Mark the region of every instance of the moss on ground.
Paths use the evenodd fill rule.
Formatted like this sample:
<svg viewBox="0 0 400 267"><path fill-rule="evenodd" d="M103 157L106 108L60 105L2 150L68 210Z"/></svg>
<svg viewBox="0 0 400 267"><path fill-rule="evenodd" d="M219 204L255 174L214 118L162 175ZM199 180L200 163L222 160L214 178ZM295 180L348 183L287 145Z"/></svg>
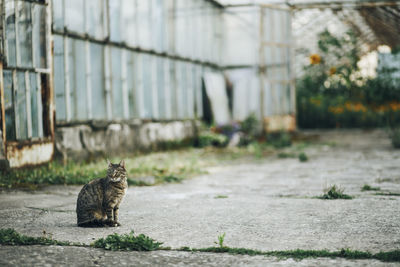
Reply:
<svg viewBox="0 0 400 267"><path fill-rule="evenodd" d="M192 252L227 253L237 255L248 255L253 256L257 255L268 256L272 256L280 258L292 258L297 260L301 260L307 258L328 258L365 259L374 259L386 262L400 262L400 250L396 250L376 253L375 254L368 252L347 249L343 249L338 251L318 250L305 250L299 249L295 250L275 251L265 251L242 248L233 248L224 246L224 242L225 234L218 236L218 241L219 247L197 248L184 247L177 249L172 249L168 247L161 247L162 243L155 240L143 234L135 235L133 231L128 234L119 234L115 233L103 238L98 239L89 246L84 244L61 241L54 240L51 236L36 237L32 237L20 234L13 229L0 229L0 245L47 245L70 246L75 246L92 247L115 251L122 250L146 251L165 250Z"/></svg>

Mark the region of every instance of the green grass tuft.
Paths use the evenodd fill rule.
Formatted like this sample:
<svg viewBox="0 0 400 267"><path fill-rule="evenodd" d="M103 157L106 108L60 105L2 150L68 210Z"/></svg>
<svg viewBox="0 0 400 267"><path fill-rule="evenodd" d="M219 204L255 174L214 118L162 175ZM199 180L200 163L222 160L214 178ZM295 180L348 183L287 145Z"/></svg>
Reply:
<svg viewBox="0 0 400 267"><path fill-rule="evenodd" d="M400 196L400 193L392 192L376 192L375 195L388 196Z"/></svg>
<svg viewBox="0 0 400 267"><path fill-rule="evenodd" d="M353 197L349 195L343 193L344 189L342 189L338 187L335 185L332 186L325 190L327 192L321 196L315 197L317 198L326 200L339 199L353 199Z"/></svg>
<svg viewBox="0 0 400 267"><path fill-rule="evenodd" d="M301 152L298 157L298 158L300 162L304 162L308 161L308 159L307 155L303 152Z"/></svg>
<svg viewBox="0 0 400 267"><path fill-rule="evenodd" d="M302 250L302 249L282 251L265 251L243 248L231 248L224 245L225 233L217 237L219 247L199 248L182 247L178 249L172 249L169 247L161 247L162 243L156 241L149 237L142 234L135 236L133 230L132 233L120 235L115 233L107 236L106 238L100 238L91 244L92 247L115 251L119 250L136 251L143 251L166 250L192 252L226 253L240 255L248 255L252 256L256 255L271 256L282 258L291 258L299 260L307 258L317 258L319 257L355 259L374 259L386 262L400 262L400 250L396 250L385 252L381 252L374 254L368 252L349 250L351 249L343 249L339 251L317 250ZM20 234L13 229L0 229L0 245L47 245L74 246L89 247L84 244L58 241L46 236L44 232L44 237L31 237Z"/></svg>
<svg viewBox="0 0 400 267"><path fill-rule="evenodd" d="M226 247L224 245L224 241L226 234L227 233L224 233L218 236L218 244L216 241L215 243L219 245L220 248Z"/></svg>
<svg viewBox="0 0 400 267"><path fill-rule="evenodd" d="M296 154L292 153L285 152L281 152L277 154L278 158L295 158L297 157Z"/></svg>
<svg viewBox="0 0 400 267"><path fill-rule="evenodd" d="M140 234L136 236L134 235L134 231L132 231L128 234L120 235L116 233L109 235L105 238L101 238L97 240L93 243L91 245L96 248L101 248L114 251L118 250L137 251L149 251L158 250L162 244L161 242L158 242L151 238L143 234Z"/></svg>
<svg viewBox="0 0 400 267"><path fill-rule="evenodd" d="M296 260L301 260L307 258L343 258L355 260L358 259L376 259L385 262L400 262L400 250L395 250L387 252L381 252L374 254L367 252L353 250L347 249L343 249L339 251L317 250L304 250L300 249L283 251L263 251L251 249L241 248L232 248L224 246L222 247L213 247L197 249L195 248L183 247L177 250L179 251L198 252L226 253L237 255L246 255L253 256L257 255L268 256L273 256L279 258L292 258Z"/></svg>
<svg viewBox="0 0 400 267"><path fill-rule="evenodd" d="M155 179L163 183L178 183L182 182L183 178L172 175L168 175L166 176L155 177L157 178Z"/></svg>
<svg viewBox="0 0 400 267"><path fill-rule="evenodd" d="M224 195L218 195L213 198L218 199L224 199L229 197L225 195Z"/></svg>
<svg viewBox="0 0 400 267"><path fill-rule="evenodd" d="M281 148L288 147L292 145L292 142L291 137L289 133L284 131L280 131L282 132L275 133L271 133L267 135L267 143L271 145L276 148Z"/></svg>
<svg viewBox="0 0 400 267"><path fill-rule="evenodd" d="M44 236L40 237L32 237L23 235L15 231L14 229L9 228L7 229L0 229L0 244L5 245L50 245L69 246L73 245L76 246L80 246L83 244L59 241L52 239L51 235L46 235L44 232Z"/></svg>
<svg viewBox="0 0 400 267"><path fill-rule="evenodd" d="M361 191L379 191L380 189L380 187L373 187L367 184L365 184L361 189Z"/></svg>

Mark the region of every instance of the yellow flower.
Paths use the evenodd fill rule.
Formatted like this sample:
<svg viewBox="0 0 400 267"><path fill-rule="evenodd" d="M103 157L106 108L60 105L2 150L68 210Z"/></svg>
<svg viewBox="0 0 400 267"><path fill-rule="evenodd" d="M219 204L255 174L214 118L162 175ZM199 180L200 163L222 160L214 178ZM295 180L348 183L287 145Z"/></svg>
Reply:
<svg viewBox="0 0 400 267"><path fill-rule="evenodd" d="M335 107L333 106L332 106L328 108L329 112L333 113L334 114L340 114L344 112L344 108L340 106Z"/></svg>
<svg viewBox="0 0 400 267"><path fill-rule="evenodd" d="M310 101L310 103L314 104L316 106L320 106L321 104L321 100L316 98L312 98L308 101Z"/></svg>
<svg viewBox="0 0 400 267"><path fill-rule="evenodd" d="M316 54L312 54L310 57L310 64L319 64L321 62L321 58L320 55Z"/></svg>
<svg viewBox="0 0 400 267"><path fill-rule="evenodd" d="M400 110L400 103L398 102L391 102L390 101L389 106L392 111L395 111Z"/></svg>
<svg viewBox="0 0 400 267"><path fill-rule="evenodd" d="M336 67L331 67L329 71L329 75L331 76L336 73L336 69L337 71Z"/></svg>

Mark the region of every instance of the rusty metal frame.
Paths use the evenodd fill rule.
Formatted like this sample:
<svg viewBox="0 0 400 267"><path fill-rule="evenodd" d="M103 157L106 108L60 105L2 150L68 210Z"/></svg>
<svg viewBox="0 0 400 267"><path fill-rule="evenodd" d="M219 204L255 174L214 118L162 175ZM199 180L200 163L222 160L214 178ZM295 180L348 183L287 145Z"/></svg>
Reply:
<svg viewBox="0 0 400 267"><path fill-rule="evenodd" d="M14 10L16 18L15 24L16 44L16 58L17 66L6 68L12 70L13 82L13 102L15 117L14 125L16 132L16 140L7 140L6 134L4 96L3 75L3 63L0 59L0 77L1 123L3 141L0 145L4 147L5 157L9 163L10 167L19 167L32 164L39 164L51 160L54 154L54 112L55 112L53 100L52 73L52 45L51 24L52 20L51 15L51 2L48 0L41 2L37 2L26 0L23 1L33 3L46 7L46 21L44 26L46 34L46 69L38 68L34 65L31 67L22 67L18 65L21 61L19 50L18 35L18 1L14 2ZM17 100L16 93L25 93L25 101L27 116L27 140L18 140L19 134L19 128L15 126L19 121ZM38 138L32 138L32 129L31 94L36 94L33 96L36 102L42 101L42 105L38 105L38 117L39 129ZM23 89L18 87L18 81L17 72L24 72L25 81ZM30 73L36 73L36 90L31 91ZM37 154L37 151L45 151L49 153L41 154L42 158L34 158L28 157L33 153ZM35 64L34 45L32 41L32 63ZM34 23L34 6L31 6L32 24ZM1 6L1 13L5 14L4 6ZM5 43L5 31L3 31L4 41ZM39 93L38 89L42 90Z"/></svg>

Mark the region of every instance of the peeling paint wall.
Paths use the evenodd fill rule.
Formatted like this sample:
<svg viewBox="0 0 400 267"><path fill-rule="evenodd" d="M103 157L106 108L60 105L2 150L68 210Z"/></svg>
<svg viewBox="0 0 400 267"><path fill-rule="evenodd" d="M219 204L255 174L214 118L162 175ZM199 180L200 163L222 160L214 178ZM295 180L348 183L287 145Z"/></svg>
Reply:
<svg viewBox="0 0 400 267"><path fill-rule="evenodd" d="M11 168L15 167L19 167L29 165L36 165L44 163L49 161L52 159L54 146L52 142L43 142L45 143L30 144L29 146L25 146L20 148L20 144L12 145L7 145L7 157L9 164Z"/></svg>
<svg viewBox="0 0 400 267"><path fill-rule="evenodd" d="M199 126L199 121L188 120L186 121L130 123L114 123L103 125L86 124L70 126L57 127L55 134L56 155L64 159L82 160L92 158L116 156L127 154L132 154L138 151L145 151L151 149L157 149L158 145L167 142L184 140L194 138L197 132L196 128Z"/></svg>

